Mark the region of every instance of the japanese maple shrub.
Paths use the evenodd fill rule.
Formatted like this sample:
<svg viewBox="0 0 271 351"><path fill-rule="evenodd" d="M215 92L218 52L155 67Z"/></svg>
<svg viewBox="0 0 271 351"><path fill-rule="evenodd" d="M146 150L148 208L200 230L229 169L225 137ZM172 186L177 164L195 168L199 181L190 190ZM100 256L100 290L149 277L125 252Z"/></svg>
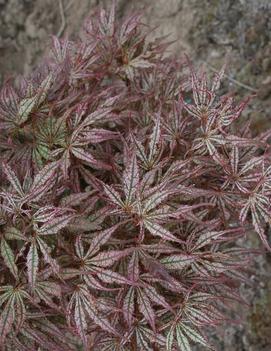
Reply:
<svg viewBox="0 0 271 351"><path fill-rule="evenodd" d="M247 276L241 272L250 261L251 251L239 246L240 239L253 229L259 234L265 246L269 247L266 227L270 219L271 173L268 132L252 138L248 123L235 126L246 103L236 103L230 94L221 96L219 90L223 69L209 82L205 73L196 74L188 60L178 61L165 54L168 45L163 39L149 40L137 14L116 25L114 7L108 12L101 10L86 23L81 39L76 41L53 39L50 54L30 77L6 81L1 91L0 106L0 154L1 168L0 215L0 340L3 350L22 351L48 350L53 351L91 350L98 351L190 350L194 342L213 350L204 334L205 326L216 326L227 318L222 312L229 302L239 299L238 286Z"/></svg>

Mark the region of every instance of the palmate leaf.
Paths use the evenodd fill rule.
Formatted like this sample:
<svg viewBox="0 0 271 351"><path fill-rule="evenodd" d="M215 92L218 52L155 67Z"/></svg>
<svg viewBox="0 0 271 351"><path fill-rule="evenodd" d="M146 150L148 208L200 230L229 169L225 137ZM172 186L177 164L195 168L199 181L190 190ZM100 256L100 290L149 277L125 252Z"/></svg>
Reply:
<svg viewBox="0 0 271 351"><path fill-rule="evenodd" d="M54 74L50 73L49 74L44 80L41 84L37 92L34 96L25 98L20 101L18 109L18 114L17 123L20 125L27 121L27 118L28 120L30 114L43 103L47 96L49 90L53 81L53 75Z"/></svg>
<svg viewBox="0 0 271 351"><path fill-rule="evenodd" d="M180 326L181 330L186 334L188 338L192 340L192 341L200 344L205 347L213 350L213 349L201 334L197 331L186 324L182 323Z"/></svg>
<svg viewBox="0 0 271 351"><path fill-rule="evenodd" d="M168 351L172 351L173 349L175 332L176 334L176 341L180 351L191 351L192 349L190 343L190 341L200 344L206 348L213 350L215 350L213 348L199 332L193 328L182 322L176 325L171 327L167 335L166 346L166 350Z"/></svg>
<svg viewBox="0 0 271 351"><path fill-rule="evenodd" d="M166 341L166 350L168 351L172 351L174 340L174 338L175 328L173 327L172 326L167 334Z"/></svg>
<svg viewBox="0 0 271 351"><path fill-rule="evenodd" d="M40 235L51 235L56 234L62 229L66 227L74 216L74 214L72 213L68 213L63 215L52 219L37 229L37 233Z"/></svg>
<svg viewBox="0 0 271 351"><path fill-rule="evenodd" d="M223 239L226 234L236 233L236 234L240 233L240 228L236 228L236 229L227 230L223 231L213 231L202 233L193 245L193 251L196 251L205 246L215 242L215 241L219 239Z"/></svg>
<svg viewBox="0 0 271 351"><path fill-rule="evenodd" d="M43 195L49 191L55 182L54 176L56 173L59 166L59 162L51 162L43 168L41 170L34 178L34 179L29 191L29 194L27 195L25 200L35 202L39 200Z"/></svg>
<svg viewBox="0 0 271 351"><path fill-rule="evenodd" d="M10 331L14 322L15 318L15 308L14 310L15 302L15 295L16 294L12 293L5 306L0 316L0 344L3 344L5 339L7 335Z"/></svg>
<svg viewBox="0 0 271 351"><path fill-rule="evenodd" d="M0 296L0 306L5 303L5 306L2 308L0 318L0 345L3 345L5 339L10 332L11 335L13 330L17 332L22 326L25 320L26 316L26 308L24 302L24 298L30 299L28 293L21 288L17 286L16 287L10 286L3 286L2 289L6 292Z"/></svg>
<svg viewBox="0 0 271 351"><path fill-rule="evenodd" d="M135 292L134 287L130 287L123 301L123 314L125 319L129 326L131 326L134 318L133 315L135 307Z"/></svg>
<svg viewBox="0 0 271 351"><path fill-rule="evenodd" d="M147 337L142 332L139 328L136 328L136 336L137 346L140 350L147 351L152 351L152 349L149 345L149 341Z"/></svg>
<svg viewBox="0 0 271 351"><path fill-rule="evenodd" d="M104 190L106 194L110 200L111 202L120 207L124 207L124 203L121 198L120 194L112 188L112 187L105 184L104 185Z"/></svg>
<svg viewBox="0 0 271 351"><path fill-rule="evenodd" d="M97 275L101 281L106 282L104 283L115 284L113 283L125 285L129 283L129 280L128 280L124 277L118 273L107 269L95 269L95 270L97 273Z"/></svg>
<svg viewBox="0 0 271 351"><path fill-rule="evenodd" d="M43 255L44 259L51 267L54 273L58 273L60 269L60 268L55 259L52 258L50 253L51 249L50 248L45 242L45 241L38 237L37 238L37 242L39 246L40 250Z"/></svg>
<svg viewBox="0 0 271 351"><path fill-rule="evenodd" d="M186 267L191 265L196 259L196 257L192 255L184 254L178 254L174 255L168 256L162 259L161 262L167 269L182 269Z"/></svg>
<svg viewBox="0 0 271 351"><path fill-rule="evenodd" d="M154 331L155 329L155 314L153 309L151 305L151 302L148 296L143 290L143 289L138 288L136 291L137 291L137 299L139 307L140 312L142 313L148 322L151 326Z"/></svg>
<svg viewBox="0 0 271 351"><path fill-rule="evenodd" d="M116 225L103 231L99 233L92 239L91 244L89 248L87 254L86 252L85 258L90 257L88 256L93 255L100 250L100 247L105 244L120 225L121 224L116 224Z"/></svg>
<svg viewBox="0 0 271 351"><path fill-rule="evenodd" d="M180 349L180 351L190 351L192 350L190 346L189 340L188 339L182 331L179 325L177 325L176 328L176 333L177 343Z"/></svg>
<svg viewBox="0 0 271 351"><path fill-rule="evenodd" d="M149 231L152 235L161 237L163 239L167 241L179 242L180 243L182 241L177 238L171 233L166 229L164 228L159 224L148 220L144 220L144 225Z"/></svg>
<svg viewBox="0 0 271 351"><path fill-rule="evenodd" d="M170 305L162 295L158 293L155 287L149 285L144 287L144 290L146 294L150 299L152 302L163 307L168 310L171 310L172 312L172 308Z"/></svg>
<svg viewBox="0 0 271 351"><path fill-rule="evenodd" d="M86 334L87 325L86 316L86 312L85 312L82 299L80 297L76 297L75 299L74 318L76 326L80 336L85 344L87 343Z"/></svg>
<svg viewBox="0 0 271 351"><path fill-rule="evenodd" d="M104 330L114 335L119 335L118 333L112 326L107 319L100 314L95 306L96 305L94 297L92 297L85 286L80 285L74 293L70 301L69 310L71 311L73 304L74 306L74 320L78 331L81 337L85 344L87 344L86 334L85 331L87 327L87 317L89 317L93 322ZM71 313L69 311L69 316Z"/></svg>
<svg viewBox="0 0 271 351"><path fill-rule="evenodd" d="M55 306L52 301L52 297L60 297L61 295L61 286L56 283L52 281L38 281L35 287L35 294L37 294L39 298L45 302L50 306Z"/></svg>
<svg viewBox="0 0 271 351"><path fill-rule="evenodd" d="M129 205L131 201L135 192L137 191L137 187L139 182L139 173L136 156L134 155L133 155L130 162L123 175L123 179L124 191L126 198L126 203Z"/></svg>
<svg viewBox="0 0 271 351"><path fill-rule="evenodd" d="M32 96L34 97L25 98L20 101L19 105L18 114L18 118L17 118L19 125L23 124L28 118L30 114L35 108L37 104L37 96Z"/></svg>
<svg viewBox="0 0 271 351"><path fill-rule="evenodd" d="M149 150L148 160L151 161L153 160L156 155L158 151L158 146L160 139L161 132L160 127L160 116L158 113L156 116L156 121L154 126L153 131L150 137Z"/></svg>
<svg viewBox="0 0 271 351"><path fill-rule="evenodd" d="M3 163L2 166L5 173L8 179L8 180L12 186L15 191L22 197L24 196L24 192L23 190L20 182L13 170L8 166L8 164Z"/></svg>
<svg viewBox="0 0 271 351"><path fill-rule="evenodd" d="M17 278L18 276L18 269L15 263L15 257L13 252L11 248L7 242L4 238L2 238L1 243L1 255L6 265L10 270L14 277Z"/></svg>
<svg viewBox="0 0 271 351"><path fill-rule="evenodd" d="M33 241L30 246L29 249L27 256L27 268L28 280L31 287L33 289L35 285L37 279L37 275L39 262L39 258L38 253L37 246L35 241Z"/></svg>
<svg viewBox="0 0 271 351"><path fill-rule="evenodd" d="M15 227L6 227L4 233L5 238L8 240L19 240L26 241L27 239L21 232L20 230Z"/></svg>
<svg viewBox="0 0 271 351"><path fill-rule="evenodd" d="M130 253L130 250L128 249L120 251L115 250L102 252L95 256L91 258L86 261L86 264L90 263L91 264L100 267L109 267L113 265L116 262Z"/></svg>

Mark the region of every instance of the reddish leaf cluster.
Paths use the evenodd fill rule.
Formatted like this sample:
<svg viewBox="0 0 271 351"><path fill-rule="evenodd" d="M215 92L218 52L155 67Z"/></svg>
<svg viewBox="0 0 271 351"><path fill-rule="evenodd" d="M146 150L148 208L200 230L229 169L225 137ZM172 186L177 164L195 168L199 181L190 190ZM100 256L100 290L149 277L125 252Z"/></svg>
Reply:
<svg viewBox="0 0 271 351"><path fill-rule="evenodd" d="M236 104L231 94L220 96L219 89L224 69L209 82L205 73L196 74L188 61L180 62L165 54L168 45L163 39L149 40L137 15L130 17L121 24L116 24L114 6L108 13L102 10L86 23L82 39L75 42L53 38L51 53L32 76L6 82L1 90L0 105L0 159L1 163L0 218L0 342L6 350L30 351L43 350L66 351L78 350L113 351L176 350L189 351L194 342L212 349L203 333L205 326L215 326L225 320L222 311L228 302L239 299L238 286L246 278L242 271L250 260L250 252L236 242L254 227L267 248L266 224L270 223L271 171L268 139L270 131L253 138L247 123L235 124L246 104Z"/></svg>

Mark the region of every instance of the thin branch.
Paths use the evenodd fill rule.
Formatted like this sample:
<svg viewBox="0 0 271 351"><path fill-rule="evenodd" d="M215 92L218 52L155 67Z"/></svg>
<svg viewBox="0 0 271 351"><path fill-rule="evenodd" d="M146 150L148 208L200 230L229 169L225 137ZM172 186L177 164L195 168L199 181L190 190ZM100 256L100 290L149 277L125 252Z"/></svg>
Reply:
<svg viewBox="0 0 271 351"><path fill-rule="evenodd" d="M57 37L61 37L63 33L66 26L66 20L64 11L63 2L62 0L58 0L60 13L61 19L61 25L58 31L57 36Z"/></svg>
<svg viewBox="0 0 271 351"><path fill-rule="evenodd" d="M259 90L257 89L256 89L250 86L235 79L226 74L223 75L228 79L228 80L241 87L248 90L253 92L257 92ZM218 70L208 63L207 62L203 62L206 63L210 70L216 73L218 73Z"/></svg>

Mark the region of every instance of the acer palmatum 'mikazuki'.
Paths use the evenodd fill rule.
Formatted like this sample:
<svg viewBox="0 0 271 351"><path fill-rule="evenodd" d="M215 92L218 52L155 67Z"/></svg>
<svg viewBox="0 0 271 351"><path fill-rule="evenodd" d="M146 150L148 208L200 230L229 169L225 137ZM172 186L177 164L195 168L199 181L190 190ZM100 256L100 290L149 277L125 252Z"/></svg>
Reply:
<svg viewBox="0 0 271 351"><path fill-rule="evenodd" d="M270 221L271 171L268 139L270 132L252 138L248 124L242 122L240 129L235 123L247 103L236 104L231 95L219 96L219 88L224 69L209 82L204 73L196 74L188 60L179 62L165 54L168 44L161 39L147 41L138 14L134 15L121 24L116 24L114 6L108 13L102 10L86 23L83 38L75 42L53 38L51 52L42 65L31 77L6 82L1 90L0 115L1 200L0 205L1 243L0 304L0 342L5 350L40 350L69 351L82 349L99 351L160 350L174 350L189 351L193 342L212 349L203 333L205 326L216 326L226 318L222 312L230 301L239 299L238 286L246 277L242 270L250 260L250 251L237 245L237 241L254 227L267 248L266 226ZM191 74L185 74L187 66Z"/></svg>

